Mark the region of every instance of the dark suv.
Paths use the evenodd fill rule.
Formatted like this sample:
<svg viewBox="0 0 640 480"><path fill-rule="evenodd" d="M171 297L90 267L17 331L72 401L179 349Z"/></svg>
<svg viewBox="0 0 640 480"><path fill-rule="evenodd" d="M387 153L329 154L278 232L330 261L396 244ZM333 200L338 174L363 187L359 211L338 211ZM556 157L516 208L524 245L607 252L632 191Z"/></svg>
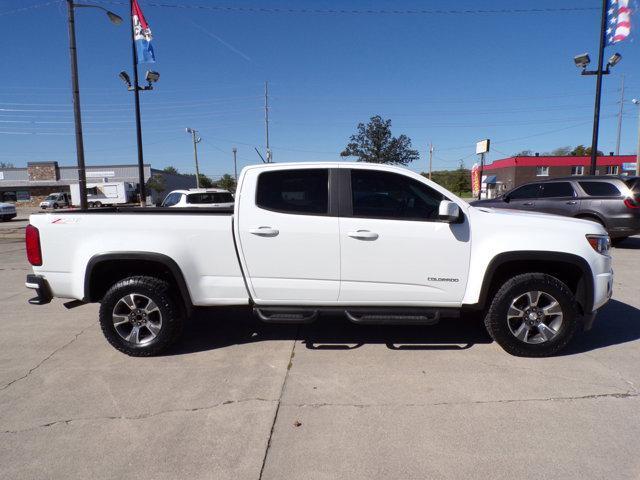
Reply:
<svg viewBox="0 0 640 480"><path fill-rule="evenodd" d="M610 176L573 176L523 184L494 199L476 201L471 204L475 206L535 211L587 219L598 222L606 228L611 237L619 240L640 233L640 177Z"/></svg>

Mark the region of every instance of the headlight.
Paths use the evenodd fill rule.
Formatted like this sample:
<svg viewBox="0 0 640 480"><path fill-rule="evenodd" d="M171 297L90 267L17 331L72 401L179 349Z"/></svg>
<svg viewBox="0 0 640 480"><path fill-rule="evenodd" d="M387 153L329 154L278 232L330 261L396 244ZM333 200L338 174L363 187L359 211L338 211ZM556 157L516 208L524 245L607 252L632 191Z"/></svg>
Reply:
<svg viewBox="0 0 640 480"><path fill-rule="evenodd" d="M595 251L603 255L608 255L609 253L611 243L609 235L586 235L586 239Z"/></svg>

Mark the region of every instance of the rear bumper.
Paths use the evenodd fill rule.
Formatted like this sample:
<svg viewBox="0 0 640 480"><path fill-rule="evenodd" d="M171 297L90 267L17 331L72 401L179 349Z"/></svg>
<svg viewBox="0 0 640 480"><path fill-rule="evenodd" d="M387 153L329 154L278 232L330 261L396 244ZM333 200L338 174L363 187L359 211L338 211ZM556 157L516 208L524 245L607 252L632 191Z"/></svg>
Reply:
<svg viewBox="0 0 640 480"><path fill-rule="evenodd" d="M29 274L27 277L25 285L27 288L32 289L36 291L36 296L28 300L29 303L35 305L42 305L50 303L52 299L51 291L47 282L45 278L39 275Z"/></svg>
<svg viewBox="0 0 640 480"><path fill-rule="evenodd" d="M17 212L1 212L0 215L3 219L12 219L16 217L17 216Z"/></svg>

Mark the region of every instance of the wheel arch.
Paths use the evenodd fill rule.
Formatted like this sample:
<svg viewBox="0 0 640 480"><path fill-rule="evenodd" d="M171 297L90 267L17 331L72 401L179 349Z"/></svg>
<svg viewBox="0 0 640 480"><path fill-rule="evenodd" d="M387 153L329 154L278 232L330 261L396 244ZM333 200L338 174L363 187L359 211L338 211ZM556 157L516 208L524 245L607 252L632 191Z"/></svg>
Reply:
<svg viewBox="0 0 640 480"><path fill-rule="evenodd" d="M177 288L187 314L190 314L193 308L193 304L189 290L183 274L179 266L173 259L166 255L154 252L114 252L94 255L87 264L84 280L84 302L99 302L111 285L124 278L137 275L146 275L155 276L168 281Z"/></svg>
<svg viewBox="0 0 640 480"><path fill-rule="evenodd" d="M485 272L478 302L477 307L484 309L492 295L496 292L500 285L509 278L522 273L545 273L553 276L564 282L571 289L582 312L587 313L591 312L593 308L594 288L592 271L587 261L578 255L562 252L536 251L517 251L498 254L492 259Z"/></svg>

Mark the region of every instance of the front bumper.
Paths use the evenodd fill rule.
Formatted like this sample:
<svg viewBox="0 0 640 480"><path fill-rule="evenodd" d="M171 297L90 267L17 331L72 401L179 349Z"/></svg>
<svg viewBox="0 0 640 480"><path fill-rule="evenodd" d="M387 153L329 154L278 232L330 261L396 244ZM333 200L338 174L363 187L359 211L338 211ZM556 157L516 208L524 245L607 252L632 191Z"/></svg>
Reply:
<svg viewBox="0 0 640 480"><path fill-rule="evenodd" d="M28 300L29 303L35 305L42 305L50 303L52 299L51 291L47 282L45 278L39 275L32 274L28 274L25 285L27 288L36 290L36 296Z"/></svg>

